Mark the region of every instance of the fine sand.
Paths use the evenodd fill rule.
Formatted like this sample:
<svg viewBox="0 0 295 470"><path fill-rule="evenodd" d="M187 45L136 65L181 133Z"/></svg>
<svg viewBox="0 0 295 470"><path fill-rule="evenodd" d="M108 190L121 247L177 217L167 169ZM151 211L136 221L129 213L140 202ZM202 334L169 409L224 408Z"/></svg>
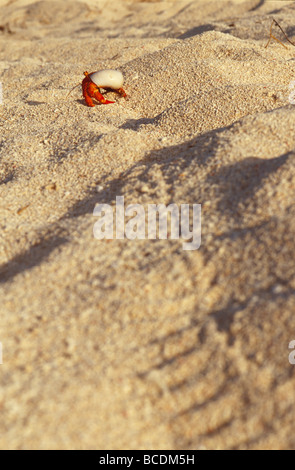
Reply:
<svg viewBox="0 0 295 470"><path fill-rule="evenodd" d="M284 45L273 39L266 49L272 17L278 21L291 41L295 42L295 2L253 0L219 1L187 0L151 1L122 0L111 3L105 0L63 1L1 0L0 5L0 80L3 90L0 119L0 340L3 349L0 370L0 449L295 449L295 366L289 362L289 343L295 339L295 83L295 49L276 26L272 32ZM154 240L95 240L93 210L98 203L115 204L116 196L125 196L125 204L202 204L202 241L199 250L184 251L182 239ZM91 72L109 67L122 70L128 101L112 93L107 94L116 104L86 107L79 86L67 95L74 86L82 82L84 70Z"/></svg>

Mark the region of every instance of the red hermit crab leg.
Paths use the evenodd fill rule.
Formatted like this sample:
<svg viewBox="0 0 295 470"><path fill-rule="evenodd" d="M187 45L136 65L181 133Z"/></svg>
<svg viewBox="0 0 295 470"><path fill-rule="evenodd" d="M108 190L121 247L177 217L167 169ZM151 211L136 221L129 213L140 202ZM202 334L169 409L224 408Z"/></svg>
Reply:
<svg viewBox="0 0 295 470"><path fill-rule="evenodd" d="M119 94L125 98L127 98L127 95L123 88L118 88L120 89L116 90Z"/></svg>

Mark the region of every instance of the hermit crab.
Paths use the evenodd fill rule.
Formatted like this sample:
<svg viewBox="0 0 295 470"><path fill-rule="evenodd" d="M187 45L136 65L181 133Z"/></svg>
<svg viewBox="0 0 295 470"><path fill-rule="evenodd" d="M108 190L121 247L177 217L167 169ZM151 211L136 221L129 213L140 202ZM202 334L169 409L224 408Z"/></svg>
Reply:
<svg viewBox="0 0 295 470"><path fill-rule="evenodd" d="M122 87L123 85L123 76L121 72L117 70L109 70L103 70L95 72L89 73L86 70L84 73L85 77L82 83L82 91L87 105L91 107L95 106L93 102L92 98L94 98L103 104L115 103L114 101L110 101L105 98L100 91L100 87L108 91L111 90L116 92L127 99L127 95Z"/></svg>

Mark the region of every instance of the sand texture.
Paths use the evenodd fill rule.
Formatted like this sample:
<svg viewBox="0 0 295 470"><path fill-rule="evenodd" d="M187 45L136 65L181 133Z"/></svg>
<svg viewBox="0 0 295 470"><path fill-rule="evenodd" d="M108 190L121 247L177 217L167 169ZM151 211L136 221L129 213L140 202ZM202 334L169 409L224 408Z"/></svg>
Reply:
<svg viewBox="0 0 295 470"><path fill-rule="evenodd" d="M295 49L276 27L273 32L286 47L274 40L265 48L273 16L295 43L295 2L194 0L147 1L119 0L111 7L107 0L63 1L1 0L0 5L0 80L4 92L0 111L0 340L3 350L3 363L0 367L0 449L295 449L295 365L289 364L289 343L295 339L295 94L291 84L295 79ZM125 196L125 204L202 204L202 244L197 251L183 251L182 240L95 240L93 210L98 203L114 204L117 196ZM116 104L86 107L79 86L67 97L69 90L83 81L83 73L107 68L122 70L129 101L112 92L107 95Z"/></svg>

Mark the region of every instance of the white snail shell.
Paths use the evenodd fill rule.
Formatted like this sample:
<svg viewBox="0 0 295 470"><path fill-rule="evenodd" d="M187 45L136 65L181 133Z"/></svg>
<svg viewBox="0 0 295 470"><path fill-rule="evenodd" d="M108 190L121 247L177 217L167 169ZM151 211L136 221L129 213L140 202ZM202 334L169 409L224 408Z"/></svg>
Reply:
<svg viewBox="0 0 295 470"><path fill-rule="evenodd" d="M123 80L123 75L121 71L115 70L109 69L111 70L103 70L96 72L94 72L89 75L92 82L94 82L98 87L107 88L111 88L116 90L120 88L122 88L124 79Z"/></svg>

